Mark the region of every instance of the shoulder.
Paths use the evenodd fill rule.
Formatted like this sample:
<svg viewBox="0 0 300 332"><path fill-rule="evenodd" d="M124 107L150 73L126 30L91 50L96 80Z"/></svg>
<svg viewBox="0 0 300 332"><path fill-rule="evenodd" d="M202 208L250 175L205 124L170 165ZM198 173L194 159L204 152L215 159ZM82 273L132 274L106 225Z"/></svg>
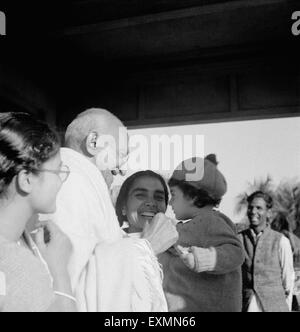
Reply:
<svg viewBox="0 0 300 332"><path fill-rule="evenodd" d="M282 241L283 238L288 240L283 234L279 232L274 230L269 227L268 230L269 235L270 235L276 239L278 241Z"/></svg>
<svg viewBox="0 0 300 332"><path fill-rule="evenodd" d="M205 234L207 241L212 242L211 246L216 246L220 244L229 243L240 243L240 239L239 239L236 231L235 226L231 220L223 214L217 211L212 210L209 212L207 211L205 218L205 220L203 216L203 223L205 226L202 233L206 233Z"/></svg>
<svg viewBox="0 0 300 332"><path fill-rule="evenodd" d="M286 249L291 249L292 251L290 241L286 236L282 235L282 237L280 239L280 247Z"/></svg>
<svg viewBox="0 0 300 332"><path fill-rule="evenodd" d="M0 247L0 269L4 274L6 278L6 282L13 280L16 282L21 279L29 282L33 282L41 277L49 276L47 271L42 262L38 258L34 256L32 252L28 249L15 243L5 242L1 242Z"/></svg>
<svg viewBox="0 0 300 332"><path fill-rule="evenodd" d="M13 244L9 244L6 246L0 245L1 256L0 254L0 271L2 271L2 280L4 276L5 283L2 284L4 296L0 293L0 306L5 307L5 310L12 311L44 311L49 307L53 300L53 294L50 277L44 265L28 250ZM0 285L0 290L1 292L1 283Z"/></svg>
<svg viewBox="0 0 300 332"><path fill-rule="evenodd" d="M248 235L249 235L250 229L248 228L243 230L242 230L238 232L238 235L242 237L244 237Z"/></svg>
<svg viewBox="0 0 300 332"><path fill-rule="evenodd" d="M212 209L208 208L204 207L206 208L201 209L197 215L189 222L182 224L178 224L182 226L186 226L195 225L199 227L203 227L207 225L210 225L215 222L217 218L214 214L214 212Z"/></svg>
<svg viewBox="0 0 300 332"><path fill-rule="evenodd" d="M16 243L10 242L1 238L0 247L0 271L2 266L3 267L9 268L17 264L17 265L22 264L20 265L27 266L28 264L28 259L30 260L30 251L20 246Z"/></svg>
<svg viewBox="0 0 300 332"><path fill-rule="evenodd" d="M237 227L230 218L221 212L219 211L213 211L216 216L219 219L217 220L222 220L222 222L226 224L228 226L236 233L237 233Z"/></svg>
<svg viewBox="0 0 300 332"><path fill-rule="evenodd" d="M19 257L23 259L17 259L18 264L19 263L24 262L24 263L33 256L34 257L29 250L22 246L17 244L18 243L10 242L5 240L1 240L0 245L0 262L3 264L14 261L14 260ZM23 261L25 258L25 262ZM23 264L26 265L28 264Z"/></svg>
<svg viewBox="0 0 300 332"><path fill-rule="evenodd" d="M237 233L236 228L234 224L227 216L220 212L215 210L212 210L210 214L209 221L210 225L210 229L214 230L218 230L219 232L235 234L236 235Z"/></svg>
<svg viewBox="0 0 300 332"><path fill-rule="evenodd" d="M34 287L36 280L47 279L48 273L44 266L39 259L34 256L28 249L12 244L5 246L1 246L0 263L0 271L4 271L2 272L5 273L6 281L16 284L23 282L27 284L32 284L33 288Z"/></svg>

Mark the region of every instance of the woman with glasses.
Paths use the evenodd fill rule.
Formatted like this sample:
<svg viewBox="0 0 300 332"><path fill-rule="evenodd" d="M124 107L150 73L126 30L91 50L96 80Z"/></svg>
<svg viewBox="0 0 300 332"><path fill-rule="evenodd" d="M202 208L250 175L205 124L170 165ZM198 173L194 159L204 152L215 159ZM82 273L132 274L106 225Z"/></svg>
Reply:
<svg viewBox="0 0 300 332"><path fill-rule="evenodd" d="M69 170L62 165L60 155L60 145L57 135L45 124L36 120L32 116L22 113L1 113L0 118L0 312L72 311L76 310L76 302L72 294L67 268L72 249L69 239L61 231L57 226L50 222L45 222L35 225L35 242L27 230L30 222L38 213L53 213L56 209L56 197L63 183L69 175Z"/></svg>

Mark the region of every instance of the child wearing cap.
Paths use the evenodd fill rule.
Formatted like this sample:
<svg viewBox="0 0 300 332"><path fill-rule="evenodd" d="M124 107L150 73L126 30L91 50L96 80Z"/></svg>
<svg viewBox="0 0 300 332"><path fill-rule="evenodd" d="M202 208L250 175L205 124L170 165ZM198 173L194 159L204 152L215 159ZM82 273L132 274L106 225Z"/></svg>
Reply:
<svg viewBox="0 0 300 332"><path fill-rule="evenodd" d="M214 209L220 202L227 189L226 180L217 167L216 158L213 154L204 159L200 158L193 158L185 161L177 167L169 181L172 197L171 204L177 219L185 221L179 223L177 227L179 235L179 240L174 250L170 250L162 254L159 258L164 270L164 289L168 303L169 311L186 312L234 312L241 311L242 303L242 289L241 266L244 260L242 245L236 234L235 227L229 218Z"/></svg>

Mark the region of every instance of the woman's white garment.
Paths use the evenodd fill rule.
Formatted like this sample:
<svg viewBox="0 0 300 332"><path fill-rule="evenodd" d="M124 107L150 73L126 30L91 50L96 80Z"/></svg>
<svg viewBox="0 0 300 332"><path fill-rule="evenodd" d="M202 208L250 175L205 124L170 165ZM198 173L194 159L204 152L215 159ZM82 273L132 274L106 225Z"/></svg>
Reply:
<svg viewBox="0 0 300 332"><path fill-rule="evenodd" d="M279 256L280 264L282 271L282 283L285 291L287 295L286 299L290 312L292 308L293 291L295 280L295 274L293 264L293 255L290 243L288 239L284 236L281 237L279 248ZM261 303L258 297L254 294L251 299L248 309L248 312L263 312L263 308ZM253 233L254 237L256 235Z"/></svg>
<svg viewBox="0 0 300 332"><path fill-rule="evenodd" d="M78 302L78 310L91 312L108 311L112 312L121 311L167 311L167 306L163 292L160 268L156 258L146 240L139 239L123 238L123 233L120 228L107 186L101 173L91 162L82 155L70 149L62 148L61 153L63 163L69 166L71 173L67 181L63 185L57 199L57 212L52 216L43 216L43 219L52 219L69 237L73 245L73 252L69 266L72 286ZM160 277L160 282L153 282L153 274Z"/></svg>

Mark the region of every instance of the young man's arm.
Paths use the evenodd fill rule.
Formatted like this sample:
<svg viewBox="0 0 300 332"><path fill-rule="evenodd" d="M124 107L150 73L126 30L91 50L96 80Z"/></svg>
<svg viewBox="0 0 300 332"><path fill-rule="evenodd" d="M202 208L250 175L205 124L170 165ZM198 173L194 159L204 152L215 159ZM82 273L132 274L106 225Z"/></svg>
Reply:
<svg viewBox="0 0 300 332"><path fill-rule="evenodd" d="M4 299L6 295L6 278L4 272L0 271L0 313L3 309Z"/></svg>
<svg viewBox="0 0 300 332"><path fill-rule="evenodd" d="M292 306L293 288L294 290L295 275L293 263L293 255L291 245L288 239L284 236L283 235L280 241L279 254L279 258L282 271L282 279L283 287L285 291L288 306L291 311Z"/></svg>

